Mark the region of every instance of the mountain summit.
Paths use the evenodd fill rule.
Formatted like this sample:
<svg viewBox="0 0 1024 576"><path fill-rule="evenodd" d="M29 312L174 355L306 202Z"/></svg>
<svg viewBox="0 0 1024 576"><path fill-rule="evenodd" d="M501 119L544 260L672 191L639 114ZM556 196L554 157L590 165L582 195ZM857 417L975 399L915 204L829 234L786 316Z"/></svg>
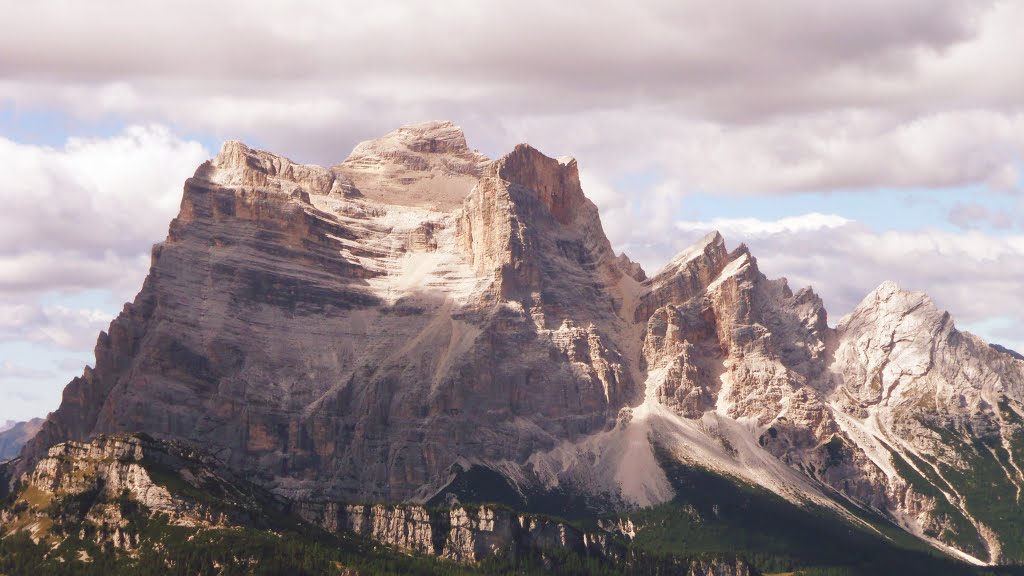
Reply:
<svg viewBox="0 0 1024 576"><path fill-rule="evenodd" d="M470 150L461 129L446 121L411 125L357 146L346 160L329 168L305 165L231 141L185 183L180 213L153 254L151 270L140 292L96 342L96 365L68 384L60 407L25 447L12 478L31 470L55 444L113 433L137 433L197 445L279 497L303 501L464 502L482 479L528 509L560 493L597 510L615 513L661 504L683 496L673 470L683 465L765 491L799 507L823 510L861 526L864 514L880 516L933 545L975 563L1024 562L1020 497L1024 482L1024 361L963 332L925 296L885 283L833 329L815 292L765 277L745 245L730 250L717 232L683 252L652 277L610 247L595 206L582 192L576 160L550 158L524 143L496 161Z"/></svg>

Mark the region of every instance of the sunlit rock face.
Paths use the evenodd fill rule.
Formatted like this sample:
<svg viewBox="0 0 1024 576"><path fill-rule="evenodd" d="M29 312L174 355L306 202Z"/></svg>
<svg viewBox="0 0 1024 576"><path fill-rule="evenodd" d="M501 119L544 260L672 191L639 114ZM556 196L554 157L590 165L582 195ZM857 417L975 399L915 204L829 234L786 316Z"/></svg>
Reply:
<svg viewBox="0 0 1024 576"><path fill-rule="evenodd" d="M425 498L446 483L456 462L521 463L536 450L611 427L620 408L642 397L635 361L623 353L622 299L615 284L626 275L602 231L596 207L582 195L575 162L559 162L523 145L495 162L469 151L460 130L446 122L405 127L379 140L360 144L348 160L330 169L301 165L233 141L186 182L180 214L171 224L168 239L154 249L152 269L140 294L98 340L97 365L67 386L63 405L25 452L31 459L59 440L115 431L140 431L192 440L215 448L223 460L260 475L270 486L291 494L320 492L332 497L363 500Z"/></svg>
<svg viewBox="0 0 1024 576"><path fill-rule="evenodd" d="M186 182L180 213L153 254L152 268L139 295L97 340L97 364L67 386L61 406L24 450L21 466L26 471L56 443L108 432L141 432L197 443L281 495L350 501L426 501L473 464L496 470L518 490L573 489L628 506L662 503L674 495L651 446L654 442L681 460L767 487L795 502L834 506L837 493L875 509L917 535L985 562L1024 560L1020 544L1007 544L1020 512L1022 476L1024 360L961 331L928 298L885 283L832 329L822 301L810 288L793 291L785 281L765 278L745 245L730 250L717 232L684 251L652 277L609 245L595 205L583 195L576 160L549 158L526 144L493 161L470 149L461 130L447 121L407 126L356 147L346 160L330 168L305 165L231 141ZM986 500L980 481L1001 496Z"/></svg>

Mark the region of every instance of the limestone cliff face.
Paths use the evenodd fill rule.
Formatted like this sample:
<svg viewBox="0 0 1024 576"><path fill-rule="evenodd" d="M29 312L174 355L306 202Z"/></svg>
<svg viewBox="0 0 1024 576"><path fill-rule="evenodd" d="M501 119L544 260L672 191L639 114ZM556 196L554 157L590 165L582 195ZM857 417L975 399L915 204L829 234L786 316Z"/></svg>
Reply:
<svg viewBox="0 0 1024 576"><path fill-rule="evenodd" d="M501 473L516 490L570 489L601 496L626 507L664 502L674 495L650 445L652 438L682 460L771 489L794 502L834 507L835 493L880 512L918 536L987 563L1024 559L1024 548L1014 541L1024 466L1024 360L954 329L952 320L925 297L885 284L835 328L829 326L823 301L809 288L798 290L764 276L745 245L729 251L722 236L712 233L650 278L624 255L615 255L603 232L597 209L582 193L576 160L549 158L525 144L493 162L469 148L460 129L445 121L411 125L356 147L348 159L330 168L305 166L233 141L186 182L180 214L171 224L167 240L154 248L151 272L138 296L97 340L97 362L67 386L62 404L23 451L20 472L28 471L56 443L108 432L137 431L197 443L278 494L305 501L426 501L471 465ZM409 546L439 546L433 535Z"/></svg>
<svg viewBox="0 0 1024 576"><path fill-rule="evenodd" d="M584 531L568 524L546 518L520 514L508 510L485 506L474 508L455 507L449 510L429 510L415 505L341 505L333 503L302 503L298 510L300 517L329 531L348 530L405 551L438 557L462 563L480 563L498 554L525 555L540 552L565 551L580 557L597 559L621 568L625 574L644 555L641 551L627 547L637 528L628 520L618 523L602 520L596 530ZM664 558L659 560L662 571L693 576L751 576L757 572L744 561L736 559L681 559Z"/></svg>
<svg viewBox="0 0 1024 576"><path fill-rule="evenodd" d="M39 457L53 442L105 432L138 431L192 440L215 449L225 462L256 474L284 495L318 494L356 500L426 498L446 483L457 461L522 462L535 450L602 429L613 422L620 407L641 394L618 336L620 302L608 281L624 275L600 227L595 206L582 196L574 163L563 165L525 147L482 169L466 164L480 161L444 123L410 127L356 149L351 159L330 170L304 166L231 142L186 183L181 209L164 243L154 248L152 270L140 294L98 339L96 366L68 386L63 404L26 449L26 463ZM407 170L415 170L423 182L442 182L442 197L451 183L476 178L458 206L430 207L385 204L372 197L403 190ZM360 193L337 193L351 181ZM575 182L570 193L561 193L565 182ZM400 162L396 178L389 162Z"/></svg>
<svg viewBox="0 0 1024 576"><path fill-rule="evenodd" d="M626 546L629 536L614 529L585 532L564 523L487 506L471 509L456 507L449 510L431 510L415 505L348 505L333 503L300 503L297 511L300 517L333 532L347 530L410 552L440 557L459 562L476 563L502 552L514 551L563 549L584 556L590 556L621 563L628 554Z"/></svg>
<svg viewBox="0 0 1024 576"><path fill-rule="evenodd" d="M459 206L490 163L489 158L469 149L461 129L449 122L427 122L399 128L386 136L358 144L346 160L332 168L331 172L350 181L360 196L383 204L427 208L446 212Z"/></svg>
<svg viewBox="0 0 1024 576"><path fill-rule="evenodd" d="M148 517L161 517L166 524L194 529L233 526L254 526L274 506L274 499L235 476L218 461L194 447L175 442L160 442L143 436L101 436L90 442L69 441L55 445L18 479L17 491L9 496L11 504L0 511L0 533L5 537L24 530L36 541L49 541L56 547L70 527L88 531L99 545L111 545L118 550L131 550L139 545L140 534L131 524L138 519L126 517L126 511L134 509Z"/></svg>

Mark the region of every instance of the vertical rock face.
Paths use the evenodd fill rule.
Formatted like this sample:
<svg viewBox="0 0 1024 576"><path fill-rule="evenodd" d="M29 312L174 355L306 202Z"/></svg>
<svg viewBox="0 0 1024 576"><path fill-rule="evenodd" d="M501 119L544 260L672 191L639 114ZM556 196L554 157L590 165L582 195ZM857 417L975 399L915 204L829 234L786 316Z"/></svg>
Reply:
<svg viewBox="0 0 1024 576"><path fill-rule="evenodd" d="M509 510L485 506L473 508L456 507L450 510L430 511L420 506L358 505L340 505L332 503L304 503L299 506L299 516L332 532L348 530L405 551L442 558L462 563L478 564L502 553L518 557L562 551L584 558L598 559L618 568L624 573L631 573L630 567L643 553L627 547L634 527L627 521L621 526L606 522L591 531L584 531L570 525L550 519L518 514ZM661 560L668 572L698 576L751 576L756 573L749 564L741 560L707 559L694 560L668 557ZM648 566L650 573L662 573Z"/></svg>
<svg viewBox="0 0 1024 576"><path fill-rule="evenodd" d="M764 277L745 245L729 251L722 236L712 233L650 278L624 255L615 255L602 229L597 209L583 194L575 160L549 158L525 144L494 162L470 149L460 129L445 121L408 126L356 147L348 159L330 168L302 165L233 141L186 182L181 207L165 242L154 248L151 272L138 296L97 340L97 364L67 386L61 406L22 452L21 473L46 456L51 445L107 432L136 431L203 444L224 461L283 496L344 501L426 501L473 464L499 472L516 490L573 489L607 498L625 507L663 502L673 494L650 445L653 438L679 459L766 487L794 501L833 507L836 492L887 515L910 532L985 562L1024 560L1018 538L1024 452L1024 360L961 331L925 297L886 283L833 330L819 296ZM366 528L386 532L391 519L365 511L337 516L332 522ZM431 535L411 536L403 546L476 550Z"/></svg>
<svg viewBox="0 0 1024 576"><path fill-rule="evenodd" d="M502 552L518 549L564 549L581 555L620 560L625 554L625 540L613 541L620 533L601 530L593 533L586 533L564 523L517 514L509 510L485 506L469 509L461 507L432 511L420 506L362 505L301 504L299 516L330 531L347 530L402 549L420 554L436 556L459 562L476 563Z"/></svg>
<svg viewBox="0 0 1024 576"><path fill-rule="evenodd" d="M29 462L57 441L105 432L137 431L188 439L215 447L224 461L259 475L270 485L289 495L317 492L340 499L393 500L428 496L445 484L456 461L521 462L533 451L610 426L622 405L639 394L629 360L618 351L619 302L606 281L623 275L597 220L597 209L582 196L574 166L563 166L531 149L518 150L477 177L460 131L444 123L404 128L379 141L360 145L349 160L332 170L304 166L231 142L187 182L181 208L165 242L154 249L152 270L142 291L97 342L97 366L67 386L64 403L25 452ZM459 205L448 210L375 202L373 195L405 190L406 170L415 170L423 181L439 181L442 197L451 182L477 178ZM573 201L553 200L564 182L574 181ZM586 299L564 292L578 281ZM337 193L353 181L360 194Z"/></svg>
<svg viewBox="0 0 1024 576"><path fill-rule="evenodd" d="M637 321L651 317L657 308L673 302L682 303L701 293L711 284L712 280L719 276L729 261L724 240L719 233L715 232L708 235L696 244L678 255L653 278L645 282L645 286L650 288L640 299L640 303L634 316Z"/></svg>
<svg viewBox="0 0 1024 576"><path fill-rule="evenodd" d="M575 221L581 215L580 211L590 207L581 189L577 164L575 160L570 158L556 160L545 156L529 145L520 144L509 154L497 161L493 166L492 171L499 179L529 191L559 223L568 224ZM596 214L589 213L582 216L592 219Z"/></svg>

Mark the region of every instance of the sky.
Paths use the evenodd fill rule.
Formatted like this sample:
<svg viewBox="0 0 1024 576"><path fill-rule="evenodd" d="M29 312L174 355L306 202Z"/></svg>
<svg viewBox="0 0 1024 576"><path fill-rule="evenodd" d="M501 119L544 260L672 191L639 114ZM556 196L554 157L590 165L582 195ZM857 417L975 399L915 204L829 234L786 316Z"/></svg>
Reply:
<svg viewBox="0 0 1024 576"><path fill-rule="evenodd" d="M817 0L650 1L646 2L448 0L442 3L413 2L95 1L7 2L0 24L0 401L0 421L41 416L58 407L62 387L92 361L96 337L142 286L153 244L162 240L179 206L183 180L231 138L304 162L330 165L344 159L355 144L417 121L447 119L463 127L470 145L495 158L526 141L551 156L576 156L585 192L598 205L611 243L651 272L708 231L720 229L730 248L747 243L767 276L786 277L794 288L810 285L824 298L833 325L885 279L927 293L965 329L1011 348L1024 350L1024 84L1018 60L1024 52L1024 1L895 0L836 3Z"/></svg>

